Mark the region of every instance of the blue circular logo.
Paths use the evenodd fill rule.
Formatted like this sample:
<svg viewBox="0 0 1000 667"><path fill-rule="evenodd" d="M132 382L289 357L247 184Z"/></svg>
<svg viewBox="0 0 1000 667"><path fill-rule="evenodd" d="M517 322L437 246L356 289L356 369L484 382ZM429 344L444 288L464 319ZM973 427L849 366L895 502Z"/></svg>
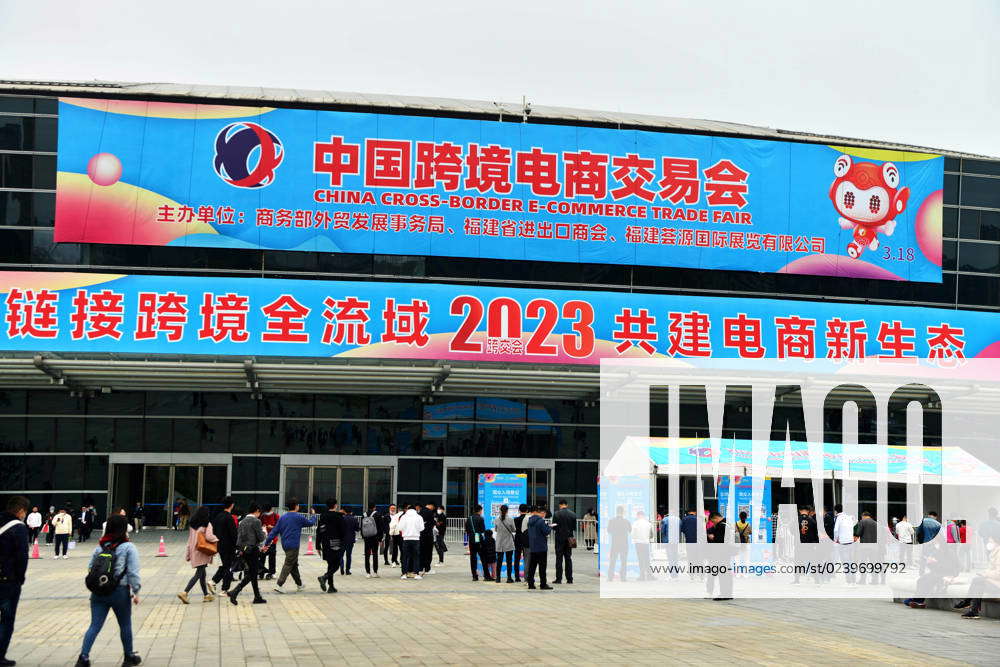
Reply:
<svg viewBox="0 0 1000 667"><path fill-rule="evenodd" d="M224 127L218 134L215 141L215 155L213 164L216 174L227 183L235 187L248 188L256 188L268 186L274 181L275 171L282 161L284 153L282 143L276 135L258 124L247 122L237 122Z"/></svg>

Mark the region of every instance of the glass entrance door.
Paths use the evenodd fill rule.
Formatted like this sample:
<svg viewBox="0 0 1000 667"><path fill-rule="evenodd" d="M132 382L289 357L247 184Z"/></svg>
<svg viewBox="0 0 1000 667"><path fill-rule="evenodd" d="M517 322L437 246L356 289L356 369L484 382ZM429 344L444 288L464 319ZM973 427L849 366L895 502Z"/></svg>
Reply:
<svg viewBox="0 0 1000 667"><path fill-rule="evenodd" d="M228 487L228 467L224 465L144 465L143 502L145 509L145 523L149 526L171 526L173 521L173 508L175 503L182 502L187 504L191 514L203 503L213 512L221 508L221 499L227 495Z"/></svg>
<svg viewBox="0 0 1000 667"><path fill-rule="evenodd" d="M152 526L167 526L170 522L169 518L171 505L171 466L147 465L145 468L143 502L145 510L145 524Z"/></svg>

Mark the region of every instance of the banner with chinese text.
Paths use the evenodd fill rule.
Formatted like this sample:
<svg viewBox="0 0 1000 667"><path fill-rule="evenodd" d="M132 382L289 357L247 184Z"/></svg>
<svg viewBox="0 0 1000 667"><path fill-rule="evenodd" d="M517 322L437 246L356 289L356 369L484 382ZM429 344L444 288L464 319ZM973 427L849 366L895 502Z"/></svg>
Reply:
<svg viewBox="0 0 1000 667"><path fill-rule="evenodd" d="M738 270L941 282L943 157L927 154L688 134L405 115L91 99L64 99L60 102L56 226L57 242L229 247L329 252L451 256Z"/></svg>
<svg viewBox="0 0 1000 667"><path fill-rule="evenodd" d="M0 349L22 351L92 352L431 359L574 364L598 364L600 360L625 357L856 358L873 356L927 358L946 366L968 357L1000 357L1000 313L934 308L676 295L507 288L419 283L362 282L45 272L0 272Z"/></svg>

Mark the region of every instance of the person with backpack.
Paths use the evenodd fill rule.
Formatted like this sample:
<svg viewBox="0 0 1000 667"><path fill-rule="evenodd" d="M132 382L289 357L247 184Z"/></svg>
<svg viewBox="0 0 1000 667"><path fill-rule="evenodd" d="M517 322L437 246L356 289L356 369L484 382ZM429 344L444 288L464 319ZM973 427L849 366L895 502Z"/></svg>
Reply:
<svg viewBox="0 0 1000 667"><path fill-rule="evenodd" d="M6 655L13 635L16 614L22 587L25 583L28 560L28 529L23 522L27 514L28 499L23 496L13 496L8 501L4 512L0 514L0 666L5 667L14 665L15 661L6 659Z"/></svg>
<svg viewBox="0 0 1000 667"><path fill-rule="evenodd" d="M195 571L185 588L178 596L183 604L189 604L188 594L197 582L203 592L203 602L208 603L214 601L214 587L206 583L206 570L212 563L214 556L218 549L217 545L219 540L214 534L210 520L210 514L207 506L203 505L195 512L188 525L188 539L186 547L185 560L189 562Z"/></svg>
<svg viewBox="0 0 1000 667"><path fill-rule="evenodd" d="M482 562L481 547L483 538L485 531L485 522L482 515L483 511L482 505L477 504L474 508L473 513L466 519L465 531L468 538L468 543L470 559L470 564L473 581L479 581L477 565L477 559ZM488 571L483 562L484 568L484 575L488 579Z"/></svg>
<svg viewBox="0 0 1000 667"><path fill-rule="evenodd" d="M353 514L350 508L342 508L343 519L342 554L340 562L340 573L345 576L351 574L352 555L359 527L357 519Z"/></svg>
<svg viewBox="0 0 1000 667"><path fill-rule="evenodd" d="M505 504L500 506L500 513L494 520L497 561L497 568L495 580L499 583L501 579L500 575L504 560L506 557L507 571L507 583L514 583L512 570L515 542L515 520L509 516L509 506Z"/></svg>
<svg viewBox="0 0 1000 667"><path fill-rule="evenodd" d="M65 507L59 509L57 514L53 517L52 522L54 534L54 545L55 553L54 558L60 558L60 548L62 553L62 558L68 559L68 542L73 530L73 519Z"/></svg>
<svg viewBox="0 0 1000 667"><path fill-rule="evenodd" d="M378 577L379 544L382 537L382 518L376 507L375 503L370 503L368 512L362 517L360 530L364 545L364 551L366 578Z"/></svg>
<svg viewBox="0 0 1000 667"><path fill-rule="evenodd" d="M236 606L239 593L249 584L253 587L254 597L252 604L263 604L267 602L260 594L258 578L262 549L266 536L259 518L260 514L260 507L255 503L251 503L248 508L248 512L239 523L237 534L237 557L242 558L245 565L245 570L240 584L227 594L231 603Z"/></svg>
<svg viewBox="0 0 1000 667"><path fill-rule="evenodd" d="M337 501L334 497L326 501L327 510L319 518L317 532L317 544L320 554L326 563L326 572L317 579L322 590L327 593L337 593L337 590L334 585L334 574L339 567L343 549L344 516L337 508Z"/></svg>
<svg viewBox="0 0 1000 667"><path fill-rule="evenodd" d="M235 554L237 534L236 526L232 513L236 503L232 497L227 496L222 501L223 509L216 513L211 520L213 534L218 539L217 546L221 564L212 578L213 584L221 584L220 590L227 593L232 583L232 564Z"/></svg>
<svg viewBox="0 0 1000 667"><path fill-rule="evenodd" d="M285 558L274 591L278 593L286 593L282 587L289 576L293 578L299 592L303 590L304 586L300 574L298 562L301 538L301 532L304 527L316 525L317 519L311 507L308 515L299 514L299 502L295 499L290 499L288 503L288 511L280 517L265 541L265 547L274 544L280 538Z"/></svg>
<svg viewBox="0 0 1000 667"><path fill-rule="evenodd" d="M736 536L739 543L750 543L752 535L752 527L748 520L748 513L742 510L739 514L739 520L736 522L735 527L737 532Z"/></svg>
<svg viewBox="0 0 1000 667"><path fill-rule="evenodd" d="M139 553L128 537L127 532L128 521L124 516L114 515L108 519L106 531L99 541L99 545L93 552L85 582L90 591L91 623L85 634L76 667L90 667L90 651L107 618L109 611L113 611L120 628L120 635L124 656L123 665L128 666L141 664L141 658L133 649L131 606L140 604L139 592L141 588Z"/></svg>

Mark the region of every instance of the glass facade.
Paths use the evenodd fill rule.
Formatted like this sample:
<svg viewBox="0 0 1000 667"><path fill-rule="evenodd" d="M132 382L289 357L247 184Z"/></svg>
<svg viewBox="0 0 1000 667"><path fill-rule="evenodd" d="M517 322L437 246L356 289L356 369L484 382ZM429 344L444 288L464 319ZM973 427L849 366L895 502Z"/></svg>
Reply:
<svg viewBox="0 0 1000 667"><path fill-rule="evenodd" d="M225 481L209 470L210 481L242 500L285 504L281 494L296 493L302 502L321 503L329 493L349 494L360 502L432 498L465 508L474 501L470 480L484 459L531 459L532 493L549 502L565 494L581 508L595 495L599 411L595 402L447 396L426 403L418 396L294 394L262 396L226 393L128 392L76 398L63 389L0 392L0 480L3 488L46 494L45 505L93 496L98 503L133 502L146 484L165 498L190 486L204 503L209 496L176 465L183 456L215 456L217 460L200 462L202 483L208 466L223 466ZM368 255L237 249L58 244L53 239L58 110L55 98L0 95L0 271L49 270L313 279L418 281L561 289L606 289L636 292L854 301L1000 311L1000 161L950 158L945 161L943 283L936 284L636 266L413 256ZM684 418L686 435L699 433L699 415Z"/></svg>

